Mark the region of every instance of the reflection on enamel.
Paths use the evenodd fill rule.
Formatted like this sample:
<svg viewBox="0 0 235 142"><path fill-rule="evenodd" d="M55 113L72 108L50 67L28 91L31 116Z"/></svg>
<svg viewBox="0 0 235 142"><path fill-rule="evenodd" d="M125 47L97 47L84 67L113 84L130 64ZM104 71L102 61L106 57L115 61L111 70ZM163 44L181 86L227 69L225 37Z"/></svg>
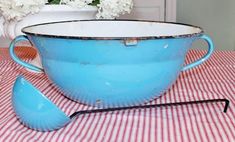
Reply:
<svg viewBox="0 0 235 142"><path fill-rule="evenodd" d="M165 49L168 48L169 45L167 43L164 47Z"/></svg>

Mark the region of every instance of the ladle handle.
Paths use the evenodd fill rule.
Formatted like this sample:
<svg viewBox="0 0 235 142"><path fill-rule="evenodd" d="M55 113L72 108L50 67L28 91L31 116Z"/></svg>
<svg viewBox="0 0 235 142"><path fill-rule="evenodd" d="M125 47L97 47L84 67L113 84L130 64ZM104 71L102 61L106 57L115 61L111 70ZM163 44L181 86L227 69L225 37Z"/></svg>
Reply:
<svg viewBox="0 0 235 142"><path fill-rule="evenodd" d="M208 45L208 50L206 54L207 55L205 55L201 58L194 62L189 64L190 65L186 65L185 67L183 67L182 71L185 71L201 64L208 59L209 59L210 55L211 56L214 49L214 45L210 37L206 36L207 35L203 35L198 38L201 39L202 39L206 41Z"/></svg>
<svg viewBox="0 0 235 142"><path fill-rule="evenodd" d="M23 35L19 35L21 36L17 36L11 43L9 47L9 50L11 58L17 63L29 69L39 72L43 72L43 69L40 68L36 66L30 64L26 62L25 62L18 57L17 56L14 51L15 47L16 47L15 45L19 42L23 41L27 41L30 42L30 41L27 36Z"/></svg>
<svg viewBox="0 0 235 142"><path fill-rule="evenodd" d="M208 99L210 100L205 100L191 101L183 102L167 103L161 104L145 105L134 106L124 107L111 108L99 109L86 110L75 112L70 116L70 119L72 119L80 115L85 114L95 113L110 112L122 110L139 109L143 109L159 107L173 106L182 105L194 104L211 103L220 102L224 102L225 104L223 112L226 113L229 106L229 100L227 99Z"/></svg>

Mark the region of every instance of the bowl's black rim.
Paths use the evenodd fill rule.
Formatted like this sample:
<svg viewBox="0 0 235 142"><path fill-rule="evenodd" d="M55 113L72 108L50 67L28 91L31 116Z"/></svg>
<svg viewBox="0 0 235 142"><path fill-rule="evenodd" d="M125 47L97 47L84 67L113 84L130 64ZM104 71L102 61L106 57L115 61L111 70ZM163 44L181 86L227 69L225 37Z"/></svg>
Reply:
<svg viewBox="0 0 235 142"><path fill-rule="evenodd" d="M123 40L130 39L137 40L156 39L160 39L179 38L187 38L196 37L202 35L204 32L202 28L201 27L189 24L173 22L156 21L144 20L128 20L124 19L112 20L105 19L99 20L94 19L90 20L73 20L65 21L51 22L36 24L24 27L21 31L27 35L39 36L43 37L56 38L77 39L94 40ZM86 22L89 21L124 21L143 22L147 22L160 23L173 24L178 25L187 26L200 29L200 32L196 33L188 34L177 35L171 36L155 36L137 37L88 37L72 36L54 35L40 34L32 32L27 32L26 29L29 28L42 25L55 24L60 23L79 22Z"/></svg>

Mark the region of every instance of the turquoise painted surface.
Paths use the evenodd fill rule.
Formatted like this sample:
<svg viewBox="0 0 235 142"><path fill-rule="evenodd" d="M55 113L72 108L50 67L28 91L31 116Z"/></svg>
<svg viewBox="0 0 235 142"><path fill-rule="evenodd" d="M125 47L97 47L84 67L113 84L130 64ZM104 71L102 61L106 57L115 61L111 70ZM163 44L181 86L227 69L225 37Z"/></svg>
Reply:
<svg viewBox="0 0 235 142"><path fill-rule="evenodd" d="M64 126L70 122L70 118L68 117L48 99L35 88L26 80L23 77L19 76L16 80L14 84L12 96L12 106L17 116L23 124L32 129L39 131L50 131L58 129Z"/></svg>
<svg viewBox="0 0 235 142"><path fill-rule="evenodd" d="M131 46L126 46L123 40L88 40L46 37L28 35L29 39L37 48L41 57L44 70L50 80L58 86L69 98L86 104L103 107L127 106L142 103L148 101L161 95L175 82L181 70L186 70L196 66L202 63L209 58L213 50L213 44L209 37L202 35L195 37L179 38L153 39L139 40L137 45ZM183 67L185 57L193 41L198 39L203 39L207 41L209 48L207 55L195 62L185 67ZM39 69L22 61L14 54L14 43L28 39L24 36L18 36L12 43L10 47L10 53L13 59L18 63L26 67L35 70Z"/></svg>

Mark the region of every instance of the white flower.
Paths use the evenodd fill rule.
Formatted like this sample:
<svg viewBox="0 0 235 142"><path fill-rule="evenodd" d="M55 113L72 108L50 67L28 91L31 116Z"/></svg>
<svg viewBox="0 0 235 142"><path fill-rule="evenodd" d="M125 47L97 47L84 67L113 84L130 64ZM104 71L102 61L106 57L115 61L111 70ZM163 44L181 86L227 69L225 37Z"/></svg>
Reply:
<svg viewBox="0 0 235 142"><path fill-rule="evenodd" d="M29 14L33 14L39 12L40 9L47 3L48 3L48 0L0 0L0 11L6 21L17 20L21 20L21 19ZM120 16L121 15L126 13L130 13L131 10L133 6L133 0L100 0L100 4L97 5L98 9L98 12L96 16L99 19L113 19ZM59 4L64 4L69 5L73 7L79 8L83 8L87 6L92 3L93 0L61 0Z"/></svg>
<svg viewBox="0 0 235 142"><path fill-rule="evenodd" d="M4 36L4 28L3 30L4 25L4 21L3 17L0 17L0 36Z"/></svg>
<svg viewBox="0 0 235 142"><path fill-rule="evenodd" d="M47 0L1 0L0 3L0 10L2 14L5 19L10 21L11 20L21 20L22 18L23 17L29 14L33 14L39 11L41 7L47 3Z"/></svg>
<svg viewBox="0 0 235 142"><path fill-rule="evenodd" d="M92 3L93 0L61 0L60 3L63 4L69 5L76 8L83 8L87 6Z"/></svg>
<svg viewBox="0 0 235 142"><path fill-rule="evenodd" d="M98 6L98 14L96 15L98 19L113 19L120 16L121 15L126 13L130 13L132 8L133 8L133 0L100 0L100 4Z"/></svg>

